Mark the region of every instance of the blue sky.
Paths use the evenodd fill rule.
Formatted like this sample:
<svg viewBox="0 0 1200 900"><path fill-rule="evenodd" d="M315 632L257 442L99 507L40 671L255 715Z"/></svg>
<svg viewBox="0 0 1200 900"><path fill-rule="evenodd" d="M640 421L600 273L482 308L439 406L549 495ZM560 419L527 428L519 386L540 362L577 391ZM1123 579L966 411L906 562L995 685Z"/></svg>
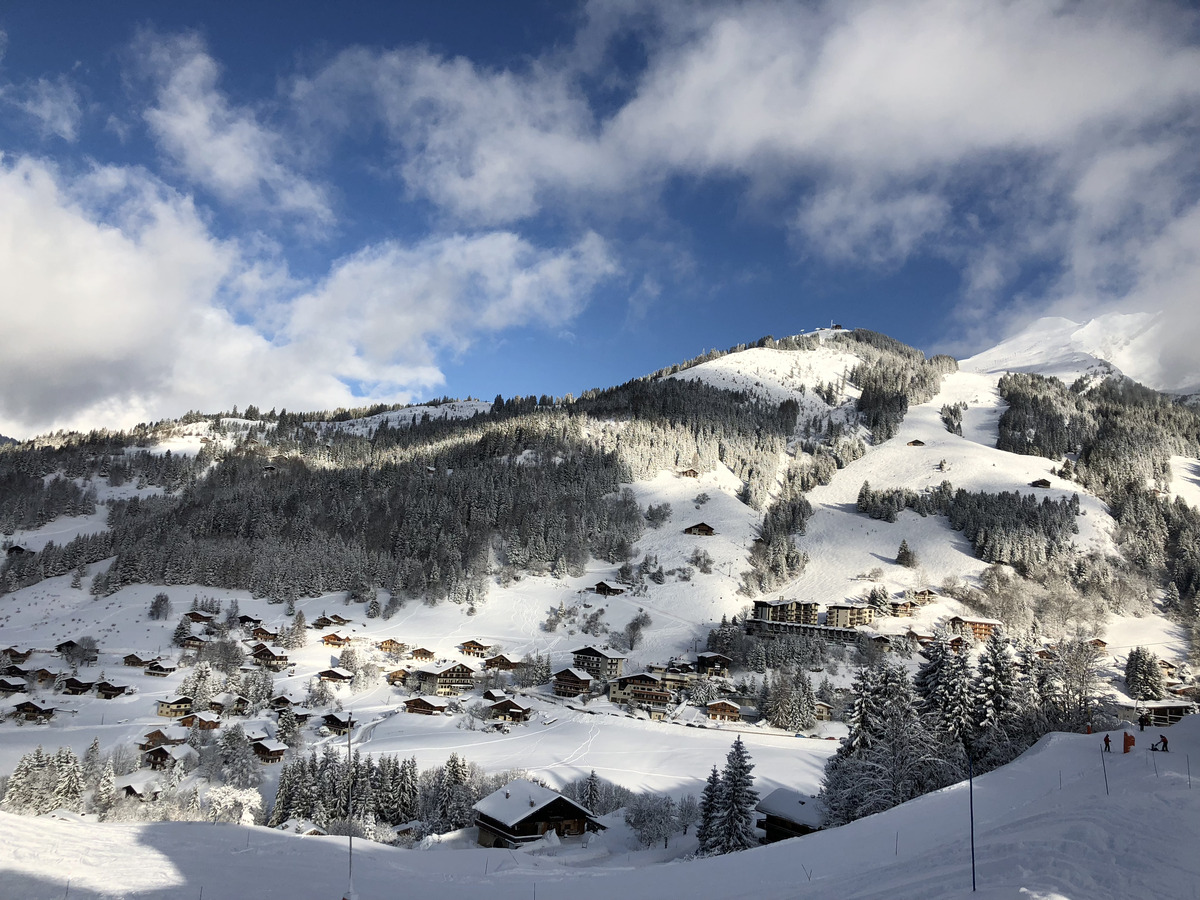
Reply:
<svg viewBox="0 0 1200 900"><path fill-rule="evenodd" d="M1200 327L1200 23L1188 4L905 1L815 3L427 3L82 4L49 2L0 6L0 309L4 316L0 432L20 436L52 428L115 425L252 403L262 407L321 408L466 395L561 394L616 383L714 348L836 322L881 330L927 351L963 355L990 345L1036 316L1164 310L1176 325L1163 357L1193 358Z"/></svg>

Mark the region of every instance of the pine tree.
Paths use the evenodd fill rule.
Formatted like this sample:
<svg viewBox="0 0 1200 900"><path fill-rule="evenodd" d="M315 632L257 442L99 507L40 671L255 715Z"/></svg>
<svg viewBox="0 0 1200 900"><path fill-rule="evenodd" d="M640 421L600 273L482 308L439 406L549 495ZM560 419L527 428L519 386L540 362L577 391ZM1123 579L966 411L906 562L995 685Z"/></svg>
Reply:
<svg viewBox="0 0 1200 900"><path fill-rule="evenodd" d="M101 767L101 756L99 738L95 737L89 746L82 761L84 784L94 788L100 775Z"/></svg>
<svg viewBox="0 0 1200 900"><path fill-rule="evenodd" d="M82 812L82 798L84 787L82 767L74 752L69 748L60 748L54 758L54 768L56 779L50 804L53 809L66 809L73 812Z"/></svg>
<svg viewBox="0 0 1200 900"><path fill-rule="evenodd" d="M189 621L185 618L181 618L172 635L172 643L176 646L182 646L183 642L191 636L191 629Z"/></svg>
<svg viewBox="0 0 1200 900"><path fill-rule="evenodd" d="M600 780L593 768L584 782L579 801L585 808L594 813L599 806L601 794L601 785Z"/></svg>
<svg viewBox="0 0 1200 900"><path fill-rule="evenodd" d="M981 734L1007 727L1019 713L1019 673L1010 651L1010 643L1000 628L995 628L989 637L980 658L972 692L974 709L973 722L975 734Z"/></svg>
<svg viewBox="0 0 1200 900"><path fill-rule="evenodd" d="M699 806L699 823L697 829L697 838L699 842L699 851L704 854L718 853L719 837L716 822L716 814L723 790L721 776L716 765L714 765L702 791Z"/></svg>
<svg viewBox="0 0 1200 900"><path fill-rule="evenodd" d="M116 800L115 779L115 773L111 759L106 759L102 768L97 787L93 797L93 801L102 820Z"/></svg>
<svg viewBox="0 0 1200 900"><path fill-rule="evenodd" d="M747 849L758 844L754 829L754 811L759 797L754 789L752 771L754 767L739 735L731 746L721 778L722 789L718 798L713 820L719 854Z"/></svg>
<svg viewBox="0 0 1200 900"><path fill-rule="evenodd" d="M909 547L906 540L902 539L898 551L896 561L899 565L909 568L914 568L919 564L916 555Z"/></svg>

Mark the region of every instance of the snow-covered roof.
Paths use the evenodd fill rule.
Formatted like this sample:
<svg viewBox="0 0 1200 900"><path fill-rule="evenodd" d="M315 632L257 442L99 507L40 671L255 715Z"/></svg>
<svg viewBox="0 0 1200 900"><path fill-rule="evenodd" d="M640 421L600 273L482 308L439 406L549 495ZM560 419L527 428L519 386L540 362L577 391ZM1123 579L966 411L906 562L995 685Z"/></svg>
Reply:
<svg viewBox="0 0 1200 900"><path fill-rule="evenodd" d="M421 701L439 709L444 709L448 708L449 703L445 698L434 696L423 695L423 696L412 697L404 702L408 703L417 701Z"/></svg>
<svg viewBox="0 0 1200 900"><path fill-rule="evenodd" d="M557 800L562 799L576 807L587 816L594 816L591 812L579 804L550 789L529 781L519 779L509 783L481 800L473 806L476 811L508 827L512 827L531 814Z"/></svg>
<svg viewBox="0 0 1200 900"><path fill-rule="evenodd" d="M262 739L254 742L254 745L260 747L268 752L285 752L287 749L287 745L276 740L270 739Z"/></svg>
<svg viewBox="0 0 1200 900"><path fill-rule="evenodd" d="M586 680L590 681L592 677L590 673L574 667L568 667L555 672L553 677L557 678L561 675L568 674L579 680Z"/></svg>
<svg viewBox="0 0 1200 900"><path fill-rule="evenodd" d="M353 679L353 673L345 668L335 667L324 671L320 674L324 675L331 674L342 678L349 679Z"/></svg>
<svg viewBox="0 0 1200 900"><path fill-rule="evenodd" d="M627 657L621 654L611 651L602 649L589 645L589 646L572 651L572 654L576 656L581 655L593 655L611 659L626 659Z"/></svg>
<svg viewBox="0 0 1200 900"><path fill-rule="evenodd" d="M795 823L815 828L821 827L824 823L824 816L819 809L815 798L788 788L778 788L761 799L756 807L759 812L768 815L774 815Z"/></svg>

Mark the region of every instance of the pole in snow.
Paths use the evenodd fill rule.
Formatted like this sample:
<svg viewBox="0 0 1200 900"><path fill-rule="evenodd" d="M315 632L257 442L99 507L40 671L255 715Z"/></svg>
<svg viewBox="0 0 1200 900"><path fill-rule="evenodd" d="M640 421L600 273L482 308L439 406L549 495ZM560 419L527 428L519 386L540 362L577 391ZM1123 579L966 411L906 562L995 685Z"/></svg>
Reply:
<svg viewBox="0 0 1200 900"><path fill-rule="evenodd" d="M1101 751L1102 769L1104 773L1104 778L1106 790L1106 796L1110 795L1109 794L1109 786L1107 777L1106 764L1104 755L1102 749Z"/></svg>
<svg viewBox="0 0 1200 900"><path fill-rule="evenodd" d="M972 872L972 892L976 892L976 871L975 848L975 834L973 804L973 767L969 751L967 755L969 779L969 801L970 823L971 858Z"/></svg>

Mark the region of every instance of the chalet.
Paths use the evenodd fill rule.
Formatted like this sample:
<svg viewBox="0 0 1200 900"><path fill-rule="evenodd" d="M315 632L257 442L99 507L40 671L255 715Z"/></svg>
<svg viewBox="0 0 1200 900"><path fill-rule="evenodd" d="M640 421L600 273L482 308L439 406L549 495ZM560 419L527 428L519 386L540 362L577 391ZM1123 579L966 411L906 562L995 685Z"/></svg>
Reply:
<svg viewBox="0 0 1200 900"><path fill-rule="evenodd" d="M757 827L765 832L768 843L809 834L823 827L824 819L815 797L803 794L787 788L777 788L758 802L756 810L764 816L757 823Z"/></svg>
<svg viewBox="0 0 1200 900"><path fill-rule="evenodd" d="M698 677L699 673L695 666L682 660L672 659L665 664L650 664L646 671L660 677L664 688L674 691L682 690Z"/></svg>
<svg viewBox="0 0 1200 900"><path fill-rule="evenodd" d="M1002 624L999 620L975 617L953 616L946 623L953 631L965 634L970 633L977 641L986 641L991 635L994 630Z"/></svg>
<svg viewBox="0 0 1200 900"><path fill-rule="evenodd" d="M908 592L908 596L919 604L924 605L937 599L939 595L933 590L927 588Z"/></svg>
<svg viewBox="0 0 1200 900"><path fill-rule="evenodd" d="M349 624L353 621L337 614L328 617L334 625L341 627Z"/></svg>
<svg viewBox="0 0 1200 900"><path fill-rule="evenodd" d="M27 670L24 676L39 684L47 683L56 681L60 673L49 669L45 667L39 667L39 668Z"/></svg>
<svg viewBox="0 0 1200 900"><path fill-rule="evenodd" d="M319 680L339 684L347 684L353 681L354 675L348 670L338 667L320 671L317 676Z"/></svg>
<svg viewBox="0 0 1200 900"><path fill-rule="evenodd" d="M194 624L210 624L217 618L213 615L196 610L191 610L184 615L185 619Z"/></svg>
<svg viewBox="0 0 1200 900"><path fill-rule="evenodd" d="M136 799L143 802L157 800L162 793L163 787L159 776L152 775L147 770L140 770L118 778L114 785L118 796Z"/></svg>
<svg viewBox="0 0 1200 900"><path fill-rule="evenodd" d="M573 651L573 666L590 674L593 678L600 679L616 678L621 675L626 657L610 651L589 646Z"/></svg>
<svg viewBox="0 0 1200 900"><path fill-rule="evenodd" d="M828 608L826 614L826 625L832 627L853 628L859 625L869 624L874 620L876 611L873 607L865 604L831 604Z"/></svg>
<svg viewBox="0 0 1200 900"><path fill-rule="evenodd" d="M350 638L342 635L336 632L332 632L324 635L320 639L321 643L326 646L335 647L344 647L350 644Z"/></svg>
<svg viewBox="0 0 1200 900"><path fill-rule="evenodd" d="M246 614L238 616L237 623L244 628L249 627L253 628L262 624L262 620L256 617Z"/></svg>
<svg viewBox="0 0 1200 900"><path fill-rule="evenodd" d="M741 717L740 706L736 703L723 699L717 699L706 704L706 712L708 719L719 722L726 721L739 721Z"/></svg>
<svg viewBox="0 0 1200 900"><path fill-rule="evenodd" d="M314 620L309 627L318 630L323 630L329 628L334 625L333 619L323 615Z"/></svg>
<svg viewBox="0 0 1200 900"><path fill-rule="evenodd" d="M314 711L310 708L304 706L296 705L290 708L293 715L297 722L301 724L305 723L314 715Z"/></svg>
<svg viewBox="0 0 1200 900"><path fill-rule="evenodd" d="M385 679L389 685L403 685L406 681L411 673L410 669L404 668L399 668L390 671L385 674Z"/></svg>
<svg viewBox="0 0 1200 900"><path fill-rule="evenodd" d="M923 646L931 643L935 640L935 636L931 633L922 628L910 627L904 633L904 637L917 644Z"/></svg>
<svg viewBox="0 0 1200 900"><path fill-rule="evenodd" d="M690 478L698 478L700 474L697 469L689 467L681 470L677 473L679 477Z"/></svg>
<svg viewBox="0 0 1200 900"><path fill-rule="evenodd" d="M398 654L402 653L407 649L407 645L392 638L389 638L382 641L377 644L378 649L386 653Z"/></svg>
<svg viewBox="0 0 1200 900"><path fill-rule="evenodd" d="M209 731L218 729L221 723L220 714L212 710L189 713L178 720L182 726L189 728L196 727L202 731Z"/></svg>
<svg viewBox="0 0 1200 900"><path fill-rule="evenodd" d="M786 622L814 626L818 624L821 605L819 601L812 600L785 599L770 601L772 600L754 600L753 617L763 621Z"/></svg>
<svg viewBox="0 0 1200 900"><path fill-rule="evenodd" d="M282 648L268 646L260 643L251 652L251 656L259 666L276 671L281 670L289 665L289 658Z"/></svg>
<svg viewBox="0 0 1200 900"><path fill-rule="evenodd" d="M486 847L508 848L535 841L552 831L559 837L575 836L603 828L588 809L548 788L523 780L515 780L480 800L474 807L479 845Z"/></svg>
<svg viewBox="0 0 1200 900"><path fill-rule="evenodd" d="M688 535L699 536L712 536L716 534L715 529L706 523L700 522L684 529L683 533Z"/></svg>
<svg viewBox="0 0 1200 900"><path fill-rule="evenodd" d="M200 635L189 635L181 641L179 645L183 648L197 650L201 648L206 644L210 642L208 638Z"/></svg>
<svg viewBox="0 0 1200 900"><path fill-rule="evenodd" d="M483 700L492 703L498 702L508 698L506 691L499 689L488 689L483 692L482 696Z"/></svg>
<svg viewBox="0 0 1200 900"><path fill-rule="evenodd" d="M165 660L155 660L146 665L145 670L146 674L153 677L166 677L172 674L177 670L177 666L173 661Z"/></svg>
<svg viewBox="0 0 1200 900"><path fill-rule="evenodd" d="M188 729L178 725L173 725L154 729L146 733L142 741L137 744L139 750L146 751L159 746L184 744L189 736Z"/></svg>
<svg viewBox="0 0 1200 900"><path fill-rule="evenodd" d="M15 664L11 664L0 668L0 677L15 678L25 679L28 675L28 671L20 666Z"/></svg>
<svg viewBox="0 0 1200 900"><path fill-rule="evenodd" d="M245 715L250 705L248 698L232 692L223 692L213 696L210 701L210 710L216 713L224 715Z"/></svg>
<svg viewBox="0 0 1200 900"><path fill-rule="evenodd" d="M198 760L198 752L186 743L177 745L161 745L148 750L144 755L144 760L150 769L157 770L169 768L177 763Z"/></svg>
<svg viewBox="0 0 1200 900"><path fill-rule="evenodd" d="M1046 489L1051 487L1050 480L1042 478L1034 481L1030 483L1030 487L1041 488Z"/></svg>
<svg viewBox="0 0 1200 900"><path fill-rule="evenodd" d="M192 711L192 698L184 696L172 696L157 702L157 715L162 717L179 718L186 715Z"/></svg>
<svg viewBox="0 0 1200 900"><path fill-rule="evenodd" d="M699 672L708 676L725 677L729 675L733 660L729 657L719 653L711 652L702 652L697 655L696 667Z"/></svg>
<svg viewBox="0 0 1200 900"><path fill-rule="evenodd" d="M503 654L498 654L485 659L484 666L486 670L507 671L512 671L518 668L521 664L521 659Z"/></svg>
<svg viewBox="0 0 1200 900"><path fill-rule="evenodd" d="M593 589L595 593L601 596L617 596L626 593L624 589L611 586L602 580L596 584Z"/></svg>
<svg viewBox="0 0 1200 900"><path fill-rule="evenodd" d="M286 708L293 708L294 702L291 698L284 694L273 696L268 703L268 707L273 711L278 712Z"/></svg>
<svg viewBox="0 0 1200 900"><path fill-rule="evenodd" d="M273 643L277 642L280 636L278 631L273 631L261 625L254 626L251 632L251 637L255 640Z"/></svg>
<svg viewBox="0 0 1200 900"><path fill-rule="evenodd" d="M272 764L281 762L287 749L287 745L272 739L253 741L251 748L257 758L264 764Z"/></svg>
<svg viewBox="0 0 1200 900"><path fill-rule="evenodd" d="M422 662L431 662L436 658L436 654L432 651L426 648L417 648L412 651L411 655L414 660Z"/></svg>
<svg viewBox="0 0 1200 900"><path fill-rule="evenodd" d="M123 665L130 667L145 668L157 658L144 658L134 652L123 657Z"/></svg>
<svg viewBox="0 0 1200 900"><path fill-rule="evenodd" d="M1094 638L1086 642L1098 650L1102 652L1106 649L1108 645L1107 642L1099 638Z"/></svg>
<svg viewBox="0 0 1200 900"><path fill-rule="evenodd" d="M292 834L303 836L326 836L328 832L310 820L299 818L290 818L277 826L277 830Z"/></svg>
<svg viewBox="0 0 1200 900"><path fill-rule="evenodd" d="M94 688L94 682L89 682L83 681L74 677L69 677L62 683L62 693L68 696L80 696L88 693Z"/></svg>
<svg viewBox="0 0 1200 900"><path fill-rule="evenodd" d="M0 652L0 656L7 656L11 663L21 664L26 662L33 653L33 649L27 649L23 651L19 650L15 647L8 647Z"/></svg>
<svg viewBox="0 0 1200 900"><path fill-rule="evenodd" d="M892 616L899 617L911 618L918 605L914 600L907 598L894 598L889 600L889 609Z"/></svg>
<svg viewBox="0 0 1200 900"><path fill-rule="evenodd" d="M26 683L22 680L4 677L0 679L0 696L10 696L16 693L26 692L27 688Z"/></svg>
<svg viewBox="0 0 1200 900"><path fill-rule="evenodd" d="M622 676L609 682L609 700L614 703L625 703L636 702L652 708L663 709L672 702L672 692L664 686L661 676L646 672Z"/></svg>
<svg viewBox="0 0 1200 900"><path fill-rule="evenodd" d="M908 442L907 441L907 446L914 447L921 447L925 446L925 442L919 439L914 439Z"/></svg>
<svg viewBox="0 0 1200 900"><path fill-rule="evenodd" d="M422 691L439 696L450 696L459 694L473 687L475 671L470 665L459 662L447 662L418 670Z"/></svg>
<svg viewBox="0 0 1200 900"><path fill-rule="evenodd" d="M566 697L576 697L590 693L592 677L588 672L575 668L566 668L554 673L552 679L553 689L555 696Z"/></svg>
<svg viewBox="0 0 1200 900"><path fill-rule="evenodd" d="M954 635L948 642L948 646L955 652L961 654L968 650L970 645L966 638L962 635Z"/></svg>
<svg viewBox="0 0 1200 900"><path fill-rule="evenodd" d="M412 697L405 701L406 712L416 714L432 716L444 713L448 708L448 701L436 696Z"/></svg>
<svg viewBox="0 0 1200 900"><path fill-rule="evenodd" d="M23 701L15 706L14 711L14 715L22 718L27 721L42 722L47 721L53 717L55 711L54 707L45 706L33 701Z"/></svg>
<svg viewBox="0 0 1200 900"><path fill-rule="evenodd" d="M1155 727L1161 727L1177 724L1183 717L1197 713L1197 704L1189 700L1177 698L1158 700L1141 700L1131 703L1118 704L1117 709L1120 715L1134 721L1143 714L1147 715L1150 724Z"/></svg>
<svg viewBox="0 0 1200 900"><path fill-rule="evenodd" d="M350 731L352 719L349 713L336 713L332 712L323 715L322 720L322 725L335 735L344 735Z"/></svg>
<svg viewBox="0 0 1200 900"><path fill-rule="evenodd" d="M491 645L486 645L474 640L466 640L460 646L461 652L466 656L484 659Z"/></svg>
<svg viewBox="0 0 1200 900"><path fill-rule="evenodd" d="M21 546L14 545L6 549L6 555L9 557L18 557L33 552Z"/></svg>
<svg viewBox="0 0 1200 900"><path fill-rule="evenodd" d="M833 706L825 701L819 700L814 700L814 710L816 721L832 721L833 715Z"/></svg>

